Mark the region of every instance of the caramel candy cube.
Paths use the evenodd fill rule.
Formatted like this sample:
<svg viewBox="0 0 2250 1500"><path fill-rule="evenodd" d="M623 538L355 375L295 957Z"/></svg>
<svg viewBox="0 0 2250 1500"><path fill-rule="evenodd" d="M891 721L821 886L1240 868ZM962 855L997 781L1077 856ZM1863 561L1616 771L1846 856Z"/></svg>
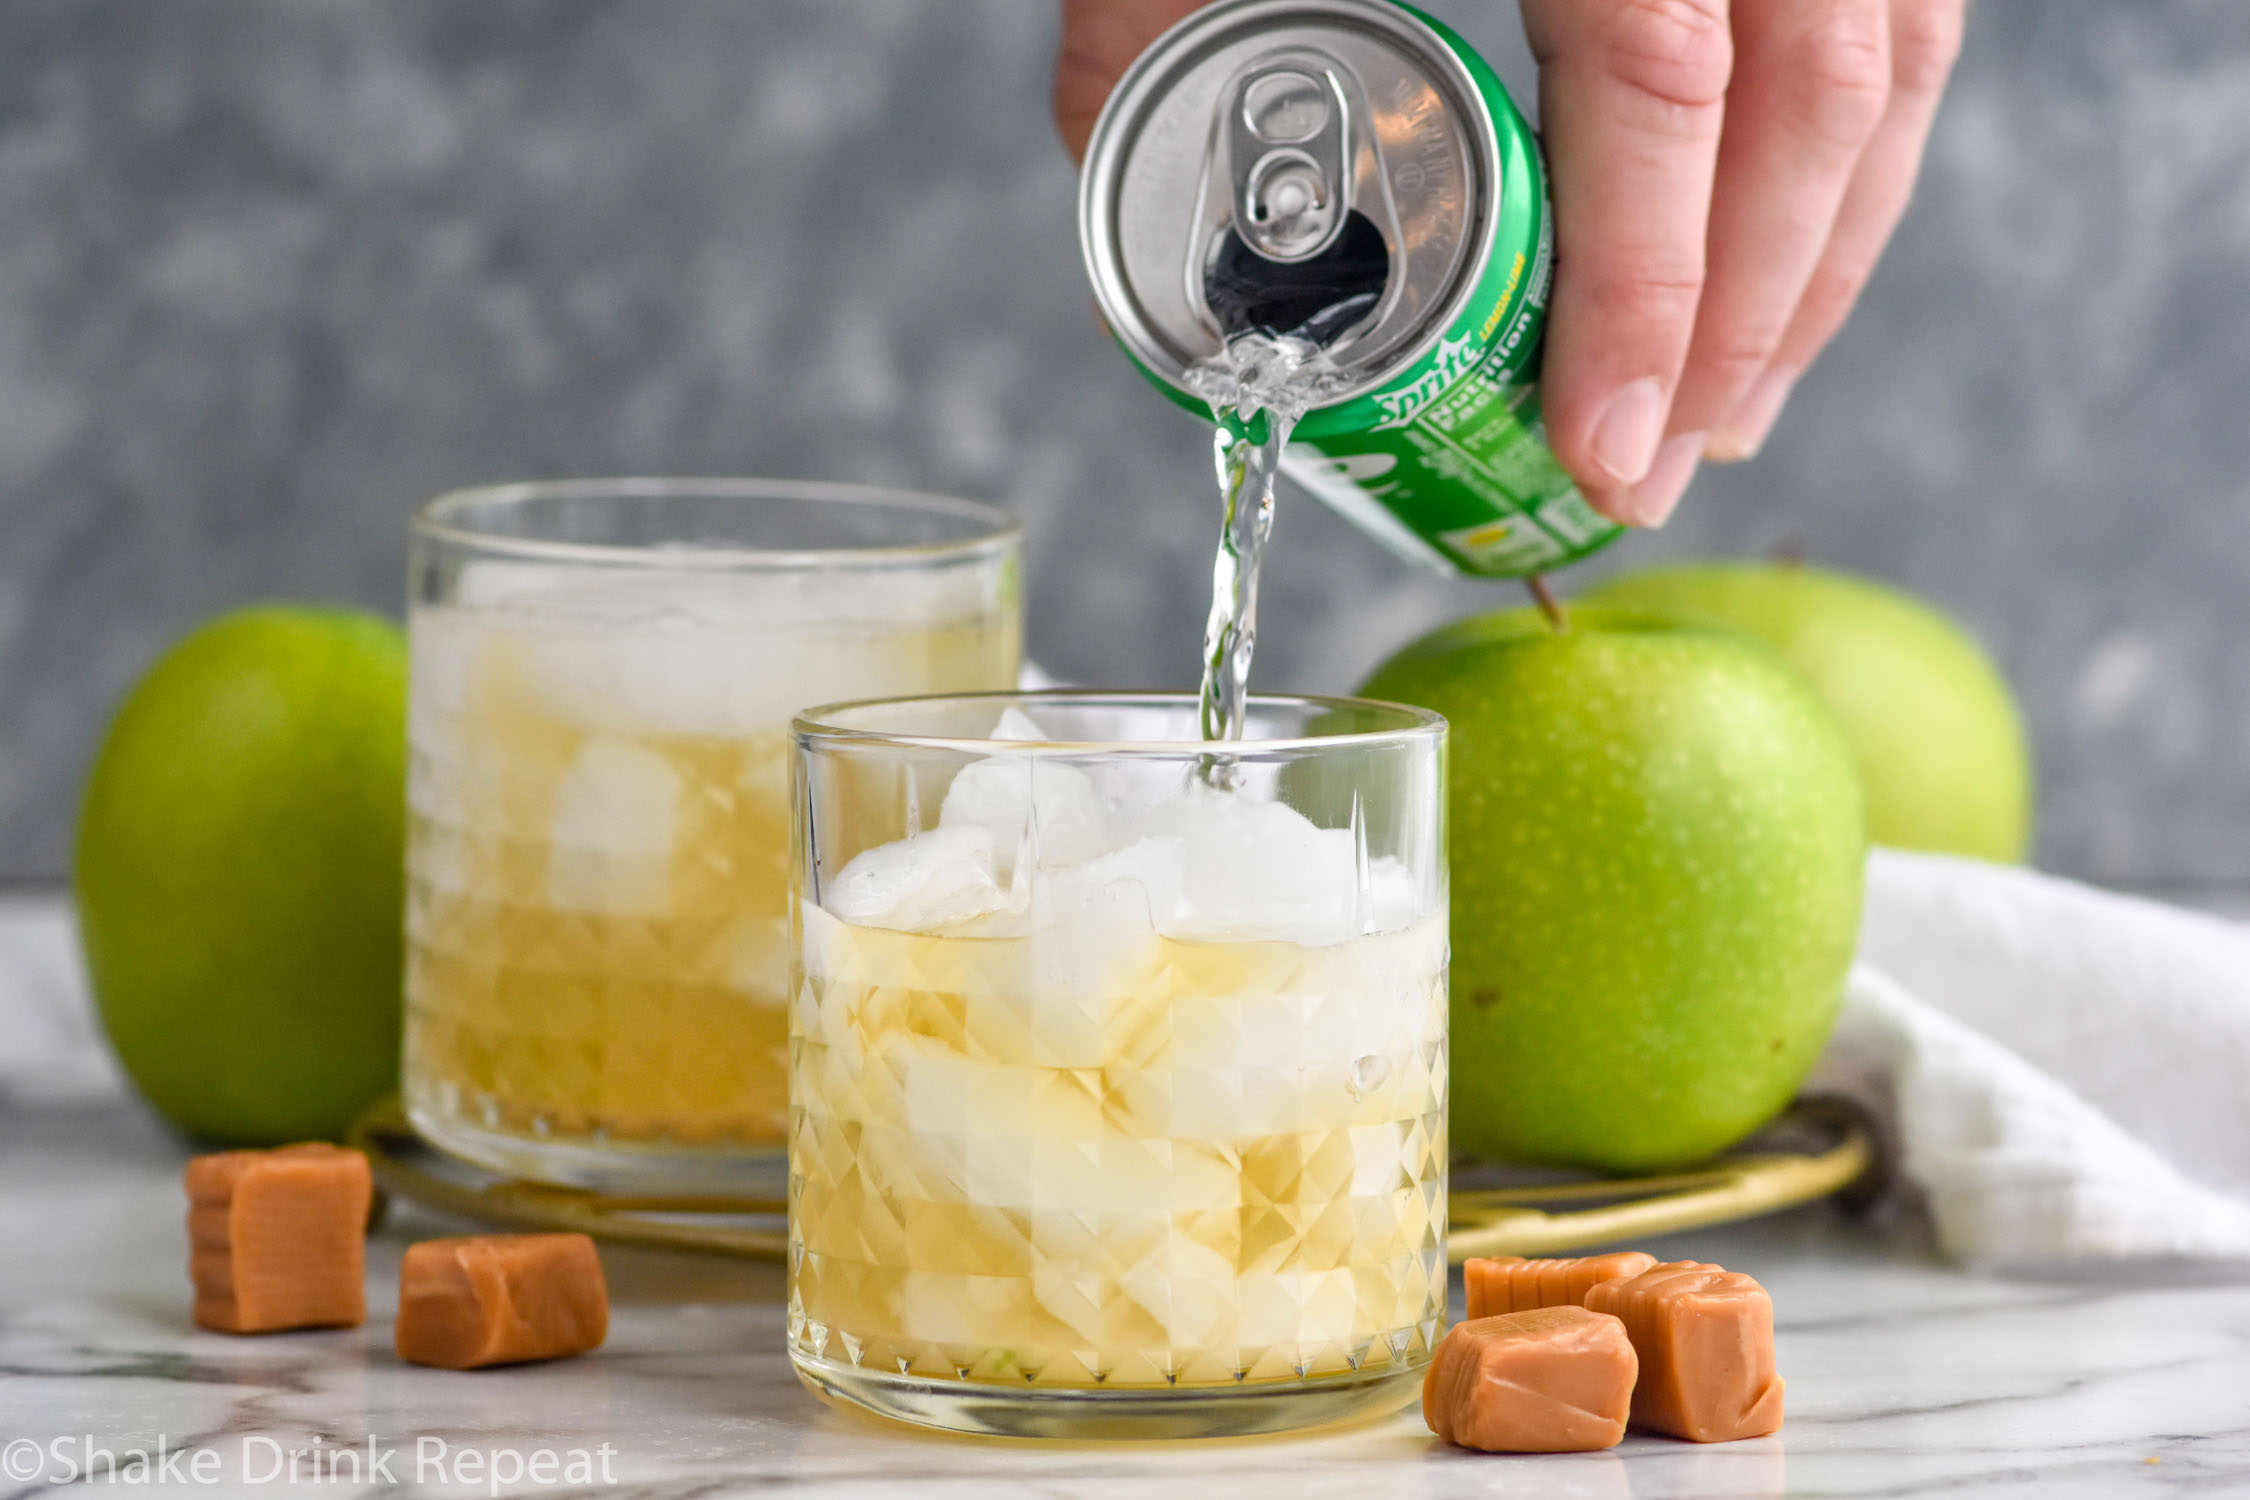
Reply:
<svg viewBox="0 0 2250 1500"><path fill-rule="evenodd" d="M608 1314L606 1284L593 1240L582 1233L557 1233L449 1238L412 1244L403 1258L395 1344L400 1359L413 1363L460 1370L571 1355L597 1347L606 1337Z"/></svg>
<svg viewBox="0 0 2250 1500"><path fill-rule="evenodd" d="M1556 1306L1466 1321L1451 1328L1441 1342L1425 1377L1423 1404L1426 1423L1442 1440L1462 1446L1496 1452L1568 1452L1606 1449L1620 1442L1627 1424L1638 1367L1636 1354L1619 1320L1575 1306Z"/></svg>
<svg viewBox="0 0 2250 1500"><path fill-rule="evenodd" d="M1589 1288L1601 1281L1640 1274L1658 1263L1647 1252L1631 1251L1589 1257L1527 1259L1520 1257L1471 1258L1463 1266L1469 1320L1545 1307L1583 1305Z"/></svg>
<svg viewBox="0 0 2250 1500"><path fill-rule="evenodd" d="M1766 1291L1750 1276L1699 1262L1662 1263L1632 1278L1604 1281L1588 1291L1586 1306L1621 1318L1640 1359L1641 1378L1632 1398L1632 1418L1637 1425L1698 1442L1727 1441L1772 1433L1783 1424L1783 1384L1775 1369L1772 1304Z"/></svg>
<svg viewBox="0 0 2250 1500"><path fill-rule="evenodd" d="M237 1150L195 1157L185 1171L194 1323L209 1330L245 1334L311 1327L360 1325L365 1320L364 1237L373 1189L367 1160L357 1152L318 1142L267 1150Z"/></svg>

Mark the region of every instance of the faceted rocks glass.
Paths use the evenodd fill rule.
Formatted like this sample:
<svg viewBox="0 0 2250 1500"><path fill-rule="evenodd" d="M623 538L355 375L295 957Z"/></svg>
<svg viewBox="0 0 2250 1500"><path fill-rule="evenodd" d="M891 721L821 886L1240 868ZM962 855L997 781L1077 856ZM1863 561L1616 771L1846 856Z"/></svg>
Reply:
<svg viewBox="0 0 2250 1500"><path fill-rule="evenodd" d="M1420 711L1347 699L1252 699L1243 741L1202 743L1192 697L1069 693L983 695L824 707L796 720L799 968L791 1014L789 1347L802 1378L825 1395L923 1425L1019 1436L1174 1437L1276 1431L1393 1407L1412 1395L1439 1329L1445 1292L1446 926L1442 720Z"/></svg>
<svg viewBox="0 0 2250 1500"><path fill-rule="evenodd" d="M789 976L790 716L842 696L1012 687L1020 657L1017 530L1005 514L967 502L839 485L722 480L619 480L517 485L452 493L425 508L413 529L405 1101L416 1130L449 1153L513 1177L631 1192L781 1194Z"/></svg>

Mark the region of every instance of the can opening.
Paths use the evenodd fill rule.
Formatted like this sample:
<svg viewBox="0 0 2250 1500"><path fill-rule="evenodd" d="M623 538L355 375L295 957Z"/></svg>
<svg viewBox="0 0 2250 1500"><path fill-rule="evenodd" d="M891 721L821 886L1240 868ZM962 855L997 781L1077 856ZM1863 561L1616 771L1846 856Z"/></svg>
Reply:
<svg viewBox="0 0 2250 1500"><path fill-rule="evenodd" d="M1257 253L1232 226L1220 235L1204 275L1204 301L1228 337L1250 332L1297 337L1325 347L1373 314L1389 281L1390 253L1384 235L1370 218L1354 210L1325 248L1303 260L1281 261Z"/></svg>
<svg viewBox="0 0 2250 1500"><path fill-rule="evenodd" d="M1292 47L1266 52L1243 66L1219 93L1206 172L1229 186L1227 212L1202 261L1204 306L1226 339L1249 333L1300 338L1325 348L1373 316L1390 278L1392 236L1362 207L1384 209L1383 202L1358 203L1355 160L1364 149L1380 157L1380 142L1365 138L1366 102L1351 68L1321 48Z"/></svg>
<svg viewBox="0 0 2250 1500"><path fill-rule="evenodd" d="M1433 353L1483 290L1502 193L1499 123L1478 76L1432 23L1388 0L1213 0L1164 35L1122 77L1091 139L1080 198L1081 234L1097 296L1114 331L1137 361L1179 399L1195 396L1185 372L1247 336L1298 340L1319 350L1342 378L1323 406L1349 404Z"/></svg>

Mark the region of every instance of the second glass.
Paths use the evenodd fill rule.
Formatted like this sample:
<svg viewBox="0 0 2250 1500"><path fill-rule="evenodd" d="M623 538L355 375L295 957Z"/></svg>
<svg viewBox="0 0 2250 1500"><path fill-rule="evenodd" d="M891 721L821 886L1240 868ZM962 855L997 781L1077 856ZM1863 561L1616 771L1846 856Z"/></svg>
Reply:
<svg viewBox="0 0 2250 1500"><path fill-rule="evenodd" d="M515 1177L638 1192L778 1191L787 1106L785 1021L789 979L790 716L808 705L843 697L1012 687L1021 655L1017 528L1004 513L967 502L839 485L725 480L622 480L515 485L457 492L427 506L413 526L405 1101L417 1130L451 1153Z"/></svg>

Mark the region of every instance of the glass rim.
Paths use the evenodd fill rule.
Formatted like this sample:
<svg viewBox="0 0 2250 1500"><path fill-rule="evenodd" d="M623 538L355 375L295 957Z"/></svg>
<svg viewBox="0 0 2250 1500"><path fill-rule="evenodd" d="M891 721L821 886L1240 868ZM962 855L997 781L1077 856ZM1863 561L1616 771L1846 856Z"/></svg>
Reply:
<svg viewBox="0 0 2250 1500"><path fill-rule="evenodd" d="M519 560L760 571L788 571L883 566L998 555L1016 548L1022 536L1021 522L995 505L936 493L840 481L768 478L626 476L622 477L516 481L465 486L440 493L417 508L410 520L411 536ZM944 515L982 525L981 533L943 541L814 548L762 547L744 544L678 546L584 542L492 532L460 522L458 513L478 503L515 506L546 499L659 498L667 496L697 496L754 503L766 501L851 505L929 515Z"/></svg>
<svg viewBox="0 0 2250 1500"><path fill-rule="evenodd" d="M1003 690L848 700L807 708L792 719L791 730L799 749L809 750L858 745L932 750L986 758L1010 755L1092 755L1172 757L1215 754L1252 756L1368 747L1445 736L1448 721L1434 711L1386 700L1338 695L1252 694L1247 707L1289 707L1331 711L1373 709L1395 717L1393 725L1344 733L1217 741L1195 738L1175 740L1010 740L900 732L850 725L842 717L872 709L979 703L1013 706L1039 702L1196 709L1197 695L1186 691L1066 689Z"/></svg>

